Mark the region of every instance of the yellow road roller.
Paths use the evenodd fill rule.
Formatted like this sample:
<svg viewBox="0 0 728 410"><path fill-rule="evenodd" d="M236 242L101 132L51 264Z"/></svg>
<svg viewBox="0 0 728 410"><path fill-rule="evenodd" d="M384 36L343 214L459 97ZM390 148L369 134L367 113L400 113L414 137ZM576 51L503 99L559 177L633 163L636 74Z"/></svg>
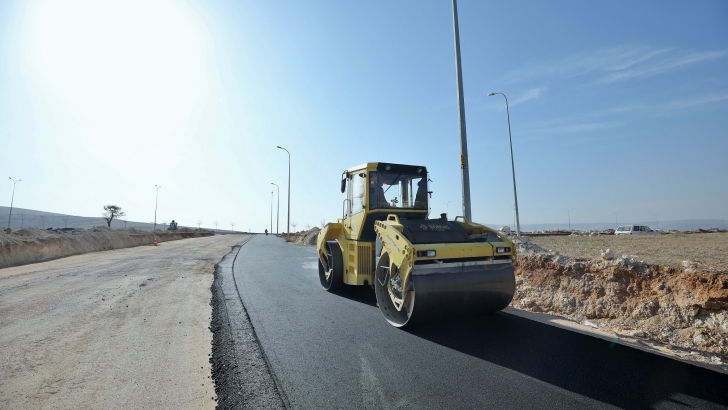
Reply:
<svg viewBox="0 0 728 410"><path fill-rule="evenodd" d="M514 263L516 255L515 246L508 238L483 225L472 222L461 216L449 221L445 213L436 219L429 219L428 173L424 166L372 162L350 168L342 173L341 192L347 194L342 203L342 217L334 223L327 223L317 237L318 269L322 287L329 292L341 291L347 285L374 286L379 309L389 323L397 327L441 319L446 319L501 310L511 302L515 291Z"/></svg>

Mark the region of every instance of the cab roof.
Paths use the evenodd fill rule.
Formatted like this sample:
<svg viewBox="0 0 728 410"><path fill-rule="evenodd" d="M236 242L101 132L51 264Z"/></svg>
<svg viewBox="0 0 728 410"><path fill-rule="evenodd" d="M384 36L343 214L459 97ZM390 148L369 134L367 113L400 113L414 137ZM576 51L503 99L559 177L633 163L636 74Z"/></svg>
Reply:
<svg viewBox="0 0 728 410"><path fill-rule="evenodd" d="M426 167L422 166L377 162L369 162L346 169L346 173L350 173L363 170L387 172L415 173L427 173Z"/></svg>

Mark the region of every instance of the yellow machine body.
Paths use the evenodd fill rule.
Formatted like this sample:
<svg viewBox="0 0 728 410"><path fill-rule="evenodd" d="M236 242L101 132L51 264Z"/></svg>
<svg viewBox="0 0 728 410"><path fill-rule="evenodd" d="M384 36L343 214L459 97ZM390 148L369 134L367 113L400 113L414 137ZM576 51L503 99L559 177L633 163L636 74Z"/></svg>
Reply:
<svg viewBox="0 0 728 410"><path fill-rule="evenodd" d="M374 162L350 168L343 172L341 191L347 195L342 202L342 217L335 222L327 224L318 235L317 246L321 284L326 290L335 291L346 285L371 285L375 287L380 308L386 319L395 326L446 316L454 311L456 315L485 311L500 310L509 304L516 289L513 265L516 255L515 245L506 237L483 225L471 222L460 216L450 221L444 215L437 219L428 219L428 207L427 174L426 167Z"/></svg>

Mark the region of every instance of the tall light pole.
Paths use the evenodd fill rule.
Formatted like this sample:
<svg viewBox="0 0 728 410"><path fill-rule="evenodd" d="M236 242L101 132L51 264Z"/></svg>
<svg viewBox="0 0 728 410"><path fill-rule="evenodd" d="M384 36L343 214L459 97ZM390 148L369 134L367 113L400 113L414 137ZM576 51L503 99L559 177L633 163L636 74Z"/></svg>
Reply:
<svg viewBox="0 0 728 410"><path fill-rule="evenodd" d="M279 220L280 200L280 192L279 187L276 183L271 183L271 184L276 186L277 190L277 208L276 217L277 215L276 224L276 235L278 235L279 231Z"/></svg>
<svg viewBox="0 0 728 410"><path fill-rule="evenodd" d="M659 214L653 214L651 215L655 216L656 220L656 230L659 230L659 223L658 218Z"/></svg>
<svg viewBox="0 0 728 410"><path fill-rule="evenodd" d="M153 230L156 230L156 218L157 214L158 198L158 190L162 187L155 184L156 190L155 209L154 223L154 227Z"/></svg>
<svg viewBox="0 0 728 410"><path fill-rule="evenodd" d="M462 186L462 207L464 215L467 220L472 222L471 213L471 204L468 160L467 141L465 115L462 75L460 51L459 28L457 10L457 0L452 0L454 33L454 41L456 69L457 92L458 100L459 121L460 141L460 150L461 152L460 159Z"/></svg>
<svg viewBox="0 0 728 410"><path fill-rule="evenodd" d="M446 213L449 213L449 203L452 201L449 201L443 204L447 205L446 206Z"/></svg>
<svg viewBox="0 0 728 410"><path fill-rule="evenodd" d="M288 153L288 204L287 237L287 242L290 241L290 184L291 186L290 173L291 168L290 165L290 152L286 149L280 146L277 146L277 148L284 150Z"/></svg>
<svg viewBox="0 0 728 410"><path fill-rule="evenodd" d="M14 196L15 186L17 183L17 182L21 182L23 180L15 180L11 177L8 178L14 182L13 186L13 190L11 200L10 212L8 220L8 224L7 228L10 229L10 224L12 212L13 204L14 200Z"/></svg>
<svg viewBox="0 0 728 410"><path fill-rule="evenodd" d="M516 183L514 165L514 161L512 143L511 128L510 124L509 109L508 101L506 95L500 92L493 92L488 94L488 96L492 96L498 94L502 95L505 99L507 111L507 118L509 134L510 152L512 167L512 174L514 193L514 198L516 218L516 224L517 236L520 236L520 222L518 208Z"/></svg>
<svg viewBox="0 0 728 410"><path fill-rule="evenodd" d="M270 214L270 231L272 235L272 219L273 201L273 191L271 191L271 197Z"/></svg>
<svg viewBox="0 0 728 410"><path fill-rule="evenodd" d="M615 212L611 212L615 214L615 231L618 227L618 221L617 217L618 213L622 212L621 211L617 211Z"/></svg>
<svg viewBox="0 0 728 410"><path fill-rule="evenodd" d="M568 208L570 209L565 209L566 213L567 211L567 215L568 221L569 231L571 231L570 224L570 210L573 210L573 208Z"/></svg>

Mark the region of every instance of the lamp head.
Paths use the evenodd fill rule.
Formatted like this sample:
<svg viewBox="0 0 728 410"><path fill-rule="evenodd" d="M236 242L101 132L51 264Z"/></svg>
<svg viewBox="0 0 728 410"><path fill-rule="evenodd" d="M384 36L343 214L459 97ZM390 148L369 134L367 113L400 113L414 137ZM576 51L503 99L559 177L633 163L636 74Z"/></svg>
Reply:
<svg viewBox="0 0 728 410"><path fill-rule="evenodd" d="M277 148L282 149L282 147L281 146L277 146Z"/></svg>
<svg viewBox="0 0 728 410"><path fill-rule="evenodd" d="M486 95L488 96L492 96L496 94L492 92L488 94Z"/></svg>

